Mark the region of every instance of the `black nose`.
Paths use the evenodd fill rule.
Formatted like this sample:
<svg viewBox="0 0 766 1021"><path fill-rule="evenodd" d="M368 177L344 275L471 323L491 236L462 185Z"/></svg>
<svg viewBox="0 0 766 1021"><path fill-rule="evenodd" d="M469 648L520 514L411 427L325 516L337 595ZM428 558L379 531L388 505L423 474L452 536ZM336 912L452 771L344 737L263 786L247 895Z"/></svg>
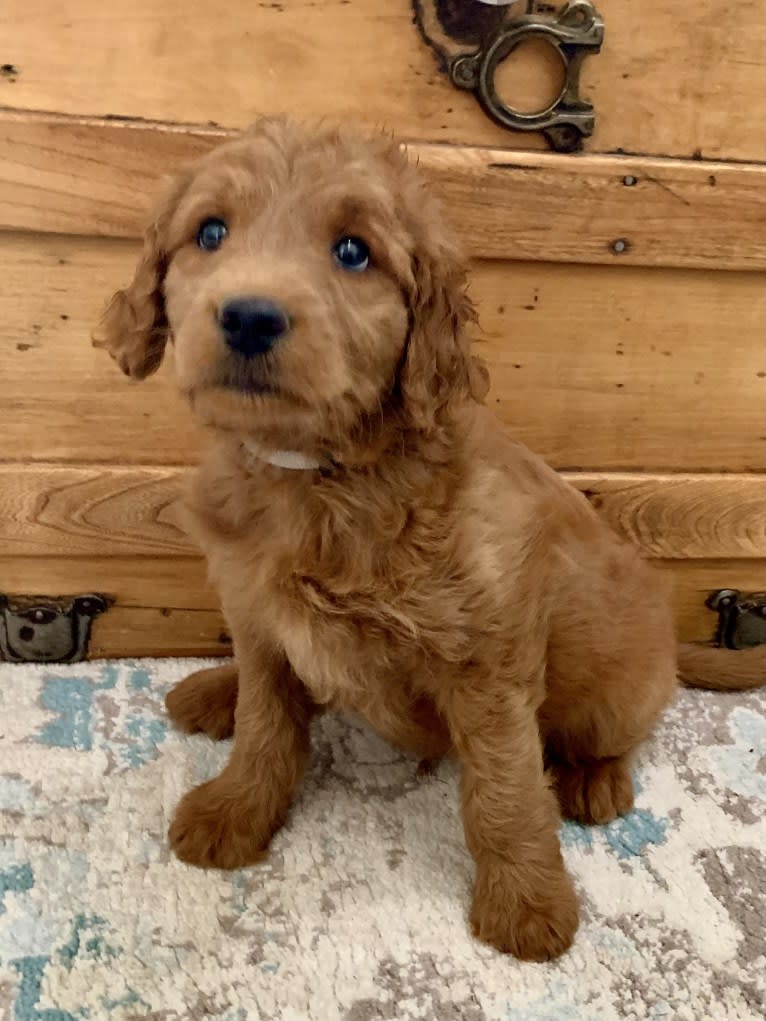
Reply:
<svg viewBox="0 0 766 1021"><path fill-rule="evenodd" d="M271 300L259 298L238 298L227 300L219 310L218 319L227 343L232 349L248 357L265 352L271 348L276 341L288 332L290 325L287 313Z"/></svg>

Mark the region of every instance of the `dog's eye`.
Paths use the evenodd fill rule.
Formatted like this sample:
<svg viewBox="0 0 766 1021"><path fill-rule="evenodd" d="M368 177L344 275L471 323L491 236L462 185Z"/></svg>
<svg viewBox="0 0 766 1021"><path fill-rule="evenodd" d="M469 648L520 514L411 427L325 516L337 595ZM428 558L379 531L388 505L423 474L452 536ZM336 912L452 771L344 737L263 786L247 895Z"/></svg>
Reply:
<svg viewBox="0 0 766 1021"><path fill-rule="evenodd" d="M228 232L227 226L223 220L216 218L210 218L203 221L198 230L196 238L197 244L201 249L208 251L213 251L219 248Z"/></svg>
<svg viewBox="0 0 766 1021"><path fill-rule="evenodd" d="M357 272L363 271L369 266L370 253L367 244L358 237L346 236L339 239L333 247L333 253L336 261L342 268Z"/></svg>

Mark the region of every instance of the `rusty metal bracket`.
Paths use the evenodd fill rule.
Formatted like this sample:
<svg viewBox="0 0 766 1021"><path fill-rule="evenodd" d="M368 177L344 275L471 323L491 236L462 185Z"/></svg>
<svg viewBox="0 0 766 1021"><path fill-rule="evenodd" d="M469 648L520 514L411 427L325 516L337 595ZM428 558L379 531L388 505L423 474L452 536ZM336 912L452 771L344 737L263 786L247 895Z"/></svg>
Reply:
<svg viewBox="0 0 766 1021"><path fill-rule="evenodd" d="M766 592L760 592L744 594L735 589L722 589L711 593L705 601L707 607L717 613L719 618L714 641L716 645L734 649L743 649L766 643Z"/></svg>
<svg viewBox="0 0 766 1021"><path fill-rule="evenodd" d="M11 597L0 593L0 659L8 662L71 663L80 661L86 657L93 618L106 611L113 601L109 597L92 594L59 598L19 596Z"/></svg>
<svg viewBox="0 0 766 1021"><path fill-rule="evenodd" d="M545 5L527 3L527 13L516 16L505 6L489 7L477 0L458 5L461 17L450 0L414 0L416 24L424 37L439 56L455 87L473 92L486 113L501 126L518 131L542 131L554 150L570 153L581 148L583 138L592 134L595 121L594 106L580 96L580 70L585 57L599 52L604 38L604 23L590 0L571 0L558 12ZM544 109L531 113L521 112L502 100L495 86L495 74L498 67L521 43L530 39L540 39L554 50L563 65L563 84L558 96ZM476 47L467 53L464 44L455 49L455 41L471 42Z"/></svg>

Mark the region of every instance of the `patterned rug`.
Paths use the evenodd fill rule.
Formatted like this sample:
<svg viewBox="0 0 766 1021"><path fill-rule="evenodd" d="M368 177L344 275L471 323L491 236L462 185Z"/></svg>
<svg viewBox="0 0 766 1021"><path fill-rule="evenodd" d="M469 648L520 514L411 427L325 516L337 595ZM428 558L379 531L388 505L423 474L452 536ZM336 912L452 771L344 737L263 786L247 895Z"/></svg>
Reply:
<svg viewBox="0 0 766 1021"><path fill-rule="evenodd" d="M446 762L430 778L418 779L414 766L356 721L327 716L315 727L313 764L286 829L279 833L267 864L230 874L194 870L169 857L165 833L173 807L185 789L218 771L228 751L203 737L182 737L167 728L161 699L171 685L199 664L177 661L138 661L58 667L0 667L0 1017L14 1021L256 1021L618 1021L648 1019L753 1021L764 1018L766 845L766 697L682 692L637 766L638 806L629 816L602 828L562 827L565 856L582 895L583 920L574 949L553 965L521 964L471 940L465 925L472 873L457 810L457 767Z"/></svg>

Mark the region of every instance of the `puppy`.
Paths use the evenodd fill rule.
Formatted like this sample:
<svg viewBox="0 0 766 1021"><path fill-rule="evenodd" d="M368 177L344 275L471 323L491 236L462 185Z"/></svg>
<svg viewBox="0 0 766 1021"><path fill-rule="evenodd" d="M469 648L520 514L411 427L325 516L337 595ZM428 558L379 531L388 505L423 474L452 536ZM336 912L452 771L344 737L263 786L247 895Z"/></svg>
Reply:
<svg viewBox="0 0 766 1021"><path fill-rule="evenodd" d="M468 349L473 310L466 292L466 267L420 175L391 140L267 120L180 173L157 208L133 282L114 296L105 316L105 343L124 372L139 379L155 371L172 340L178 384L212 441L187 499L190 528L205 551L233 638L236 663L204 671L180 683L167 697L168 713L184 730L235 738L229 763L218 777L186 794L170 827L170 842L180 859L201 866L234 868L258 861L285 816L306 764L311 716L326 707L360 713L385 737L426 760L454 752L462 762L462 806L466 840L477 866L470 921L477 937L526 961L552 959L572 944L579 906L556 836L561 816L601 824L632 808L631 756L675 691L678 662L666 584L552 469L504 433L483 404L487 374ZM717 686L754 686L762 676L764 652L738 653L727 681L727 653L706 648L681 650L689 682Z"/></svg>

